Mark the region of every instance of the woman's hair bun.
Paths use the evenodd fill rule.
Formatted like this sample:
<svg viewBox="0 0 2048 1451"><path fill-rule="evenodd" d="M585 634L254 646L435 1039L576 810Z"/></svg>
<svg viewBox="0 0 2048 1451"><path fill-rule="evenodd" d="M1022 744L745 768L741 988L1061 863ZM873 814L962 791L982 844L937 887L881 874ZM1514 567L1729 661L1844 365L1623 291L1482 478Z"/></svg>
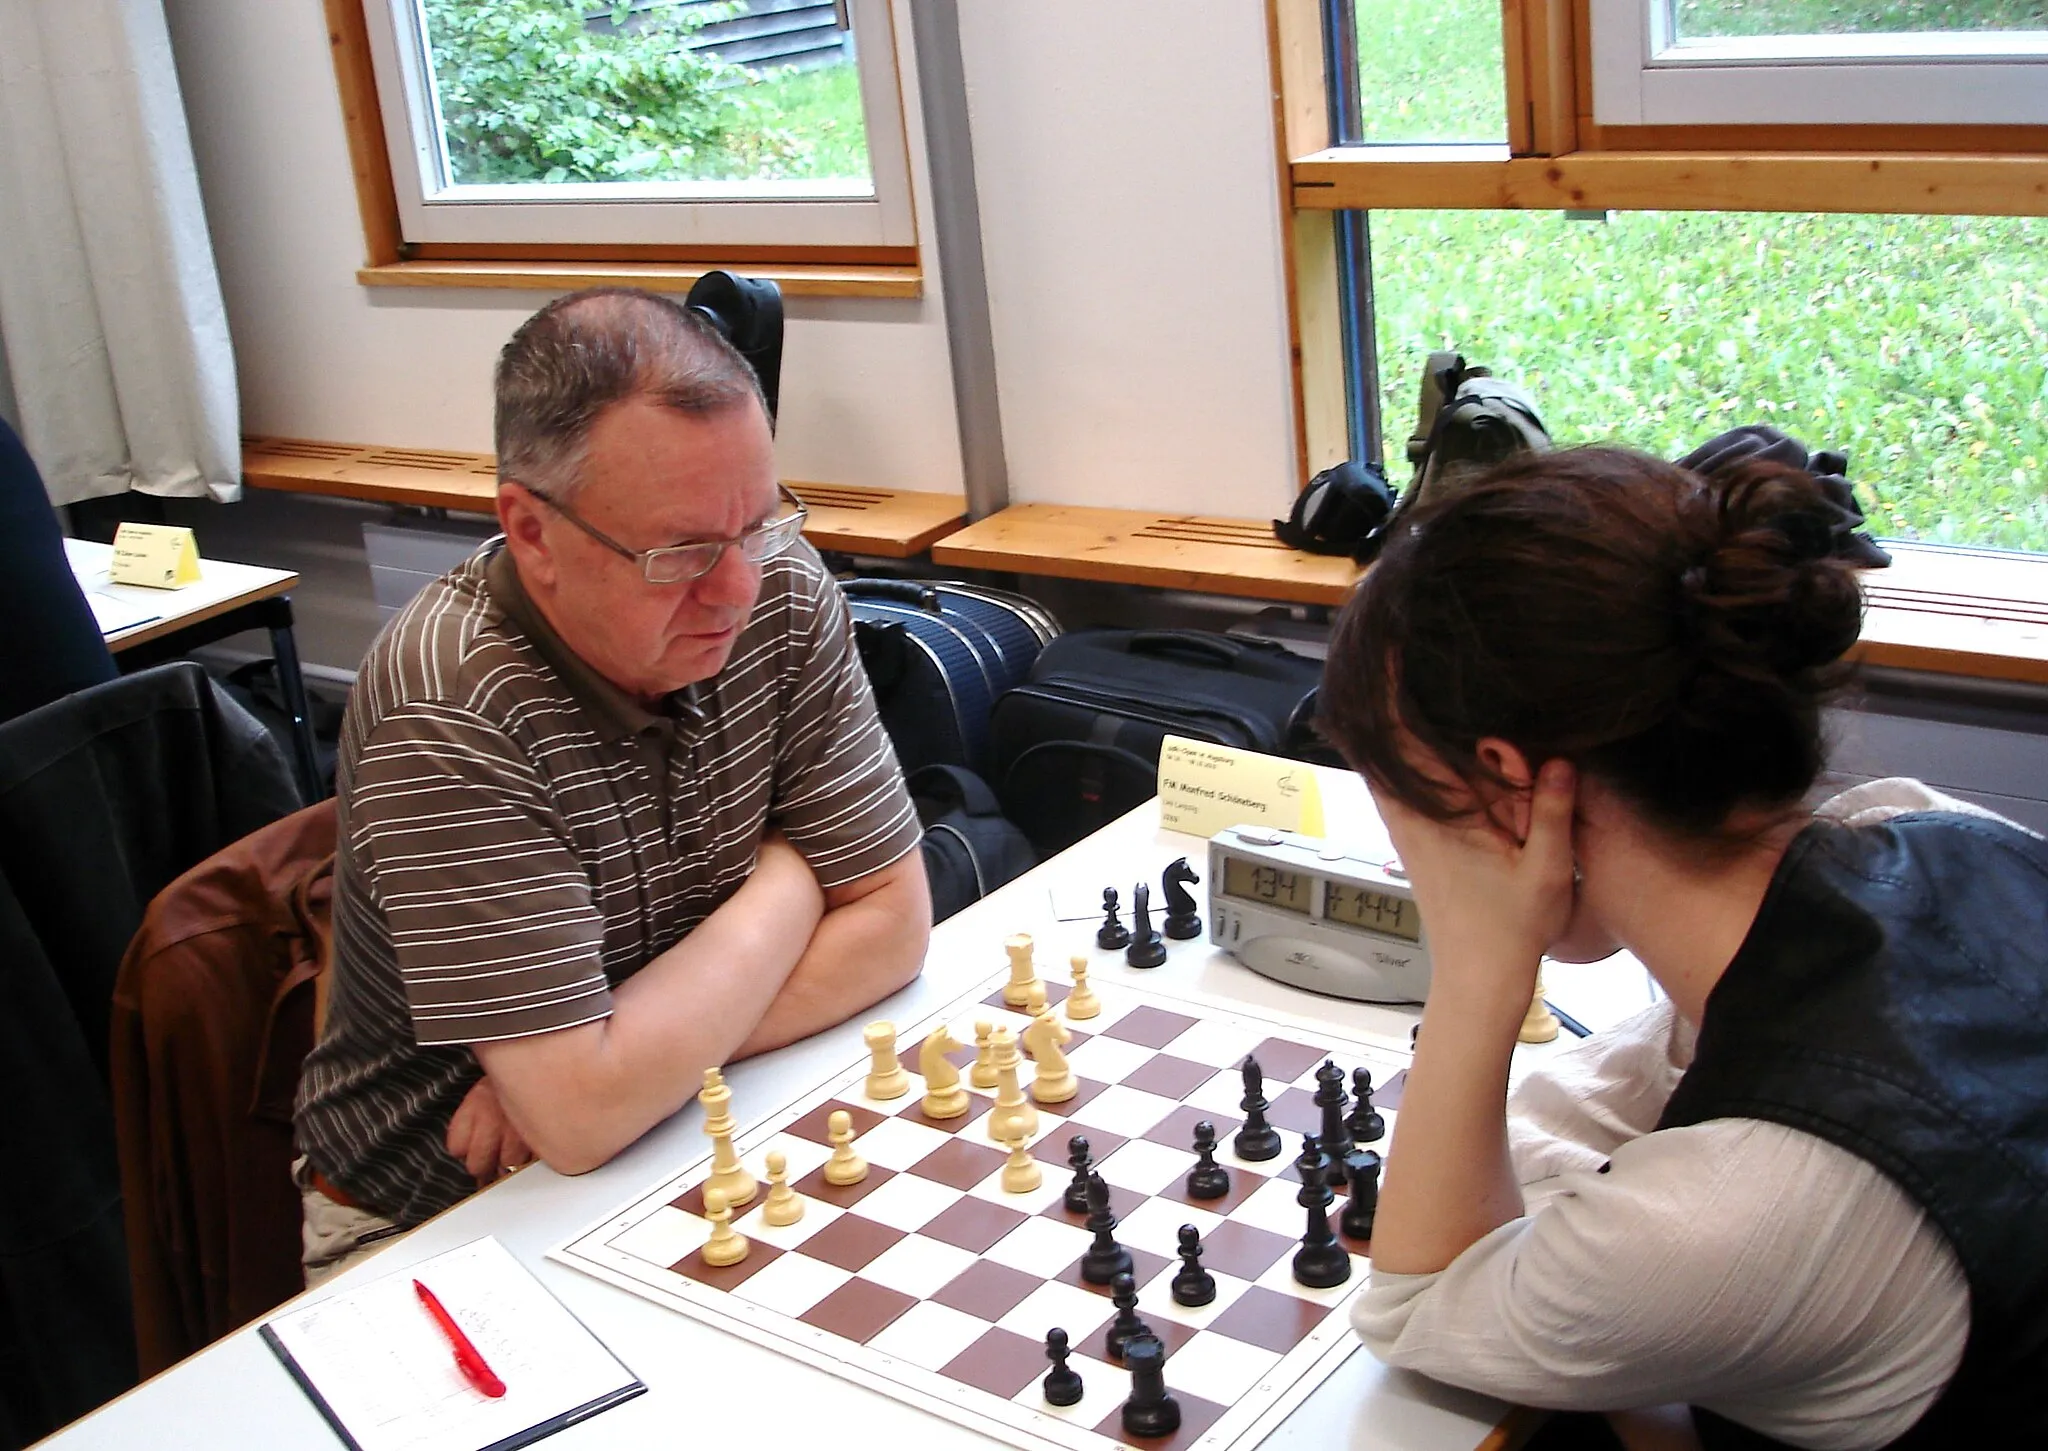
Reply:
<svg viewBox="0 0 2048 1451"><path fill-rule="evenodd" d="M1838 543L1855 525L1843 519L1822 485L1806 471L1759 457L1735 462L1702 479L1702 488L1689 507L1691 556L1680 563L1678 611L1683 630L1704 664L1750 681L1779 680L1790 686L1797 677L1836 665L1861 632L1862 598L1856 565Z"/></svg>

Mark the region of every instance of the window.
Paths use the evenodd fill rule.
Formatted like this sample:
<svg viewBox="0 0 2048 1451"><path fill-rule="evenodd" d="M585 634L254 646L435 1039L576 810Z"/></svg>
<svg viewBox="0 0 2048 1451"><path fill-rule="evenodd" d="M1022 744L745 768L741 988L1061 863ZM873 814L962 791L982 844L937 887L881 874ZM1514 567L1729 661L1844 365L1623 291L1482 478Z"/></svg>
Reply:
<svg viewBox="0 0 2048 1451"><path fill-rule="evenodd" d="M890 0L328 0L337 31L337 58L373 263L501 259L915 264L916 241Z"/></svg>
<svg viewBox="0 0 2048 1451"><path fill-rule="evenodd" d="M2048 0L1759 0L1591 0L1594 119L1602 125L1730 123L1859 124L1910 122L1933 124L2040 124L2048 121Z"/></svg>
<svg viewBox="0 0 2048 1451"><path fill-rule="evenodd" d="M1397 483L1425 355L1448 346L1530 387L1561 442L1614 440L1674 457L1726 427L1758 421L1847 454L1876 531L1897 540L2048 553L2048 126L1886 125L1768 123L1750 108L1713 112L1710 124L1614 126L1592 115L1597 76L1587 67L1609 0L1444 0L1427 17L1437 41L1416 42L1414 13L1381 0L1271 0L1289 205L1303 477L1352 450L1387 458ZM1835 49L1912 65L1937 25L1988 51L2019 53L2043 38L2043 0L1736 0L1658 0L1667 48L1746 46L1776 62L1772 85L1795 90L1808 68L1782 59L1829 26ZM1341 35L1357 6L1355 144L1334 147L1323 117L1341 114L1347 56L1308 37ZM1904 111L1923 88L1870 82L1862 85ZM2048 66L2028 60L2033 94L2048 97Z"/></svg>

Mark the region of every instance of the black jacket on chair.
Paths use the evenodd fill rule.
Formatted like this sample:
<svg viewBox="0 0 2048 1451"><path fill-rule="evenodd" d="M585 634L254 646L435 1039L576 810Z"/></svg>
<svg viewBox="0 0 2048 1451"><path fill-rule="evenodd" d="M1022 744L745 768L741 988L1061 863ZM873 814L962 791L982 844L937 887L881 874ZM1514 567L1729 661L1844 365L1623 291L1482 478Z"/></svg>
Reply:
<svg viewBox="0 0 2048 1451"><path fill-rule="evenodd" d="M61 532L37 467L13 430L0 418L0 616L11 622L0 651L0 720L6 720L85 687L112 679L117 674L111 655L67 561Z"/></svg>
<svg viewBox="0 0 2048 1451"><path fill-rule="evenodd" d="M110 1003L118 964L152 897L181 873L229 843L301 805L289 767L271 736L190 662L177 662L78 692L0 725L0 1164L7 1166L0 1194L0 1446L23 1445L132 1385L135 1365L118 1171L107 1084Z"/></svg>

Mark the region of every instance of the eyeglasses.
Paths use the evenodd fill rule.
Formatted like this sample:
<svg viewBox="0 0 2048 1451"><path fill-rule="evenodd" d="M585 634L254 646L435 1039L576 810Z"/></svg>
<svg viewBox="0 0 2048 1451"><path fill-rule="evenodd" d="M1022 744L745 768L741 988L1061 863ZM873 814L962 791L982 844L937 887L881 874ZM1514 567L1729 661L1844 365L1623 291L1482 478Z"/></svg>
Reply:
<svg viewBox="0 0 2048 1451"><path fill-rule="evenodd" d="M757 563L783 553L800 535L807 518L807 508L785 485L776 485L781 503L777 515L731 539L699 541L644 550L633 550L601 532L564 503L522 484L532 494L590 537L621 556L638 562L646 581L658 585L680 583L702 578L716 568L728 548L737 548L749 562Z"/></svg>

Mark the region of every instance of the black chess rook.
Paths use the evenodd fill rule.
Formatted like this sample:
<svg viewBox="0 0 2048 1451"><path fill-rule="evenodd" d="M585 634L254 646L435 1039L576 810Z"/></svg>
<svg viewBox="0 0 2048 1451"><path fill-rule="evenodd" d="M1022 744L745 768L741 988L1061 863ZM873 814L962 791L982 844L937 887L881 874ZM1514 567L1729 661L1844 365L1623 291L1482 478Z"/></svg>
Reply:
<svg viewBox="0 0 2048 1451"><path fill-rule="evenodd" d="M1362 1242L1371 1240L1375 1220L1382 1160L1377 1152L1366 1149L1355 1149L1342 1161L1350 1197L1339 1219L1339 1229L1345 1237Z"/></svg>
<svg viewBox="0 0 2048 1451"><path fill-rule="evenodd" d="M1121 1409L1121 1423L1126 1434L1143 1439L1157 1439L1171 1434L1181 1426L1181 1407L1166 1386L1164 1378L1165 1350L1163 1343L1154 1335L1136 1337L1125 1349L1124 1364L1131 1377L1131 1393Z"/></svg>

